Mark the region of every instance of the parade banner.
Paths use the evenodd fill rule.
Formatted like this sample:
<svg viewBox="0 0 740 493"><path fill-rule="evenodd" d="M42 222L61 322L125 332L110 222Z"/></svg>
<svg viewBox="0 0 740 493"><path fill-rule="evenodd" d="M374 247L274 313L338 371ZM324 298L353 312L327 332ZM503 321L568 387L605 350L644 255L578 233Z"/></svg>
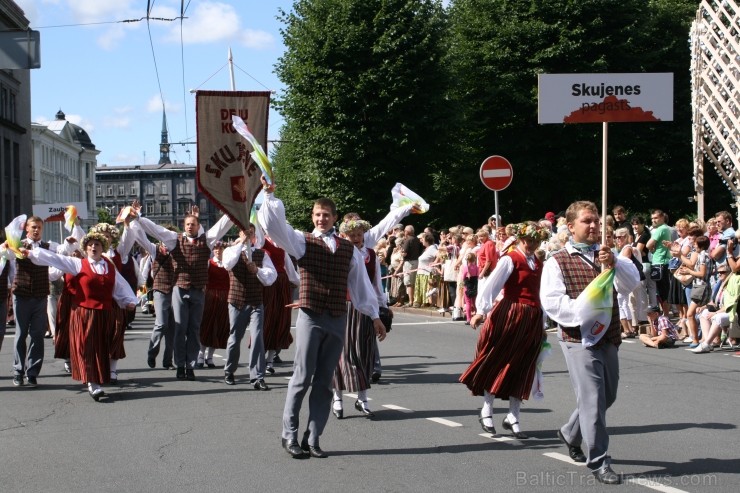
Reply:
<svg viewBox="0 0 740 493"><path fill-rule="evenodd" d="M635 122L656 122L673 120L673 73L605 73L603 74L538 74L538 120L539 124L558 123Z"/></svg>
<svg viewBox="0 0 740 493"><path fill-rule="evenodd" d="M250 212L255 199L261 190L260 178L262 173L250 154L255 151L249 143L238 134L232 123L232 115L239 116L247 125L258 142L266 149L270 92L264 91L196 91L196 116L198 153L196 177L199 189L241 229L246 229L250 221Z"/></svg>

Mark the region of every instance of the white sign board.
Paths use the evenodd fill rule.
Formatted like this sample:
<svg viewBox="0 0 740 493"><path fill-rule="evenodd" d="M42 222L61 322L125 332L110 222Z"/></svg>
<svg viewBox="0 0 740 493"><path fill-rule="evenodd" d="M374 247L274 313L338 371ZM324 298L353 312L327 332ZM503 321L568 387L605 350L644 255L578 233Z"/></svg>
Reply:
<svg viewBox="0 0 740 493"><path fill-rule="evenodd" d="M538 79L538 124L556 123L646 122L673 121L673 73L606 73L604 74L539 74Z"/></svg>
<svg viewBox="0 0 740 493"><path fill-rule="evenodd" d="M88 219L88 208L86 202L72 202L70 203L44 204L37 204L32 206L33 215L40 217L45 222L64 221L64 214L68 206L71 205L75 206L77 210L78 219Z"/></svg>

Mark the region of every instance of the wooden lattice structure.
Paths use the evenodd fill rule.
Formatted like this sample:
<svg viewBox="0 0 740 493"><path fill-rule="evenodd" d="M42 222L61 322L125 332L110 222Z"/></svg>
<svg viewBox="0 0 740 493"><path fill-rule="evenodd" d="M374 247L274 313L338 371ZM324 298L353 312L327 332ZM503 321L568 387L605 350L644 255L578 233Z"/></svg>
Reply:
<svg viewBox="0 0 740 493"><path fill-rule="evenodd" d="M691 67L692 85L694 176L696 195L699 207L698 214L701 219L704 215L703 206L703 170L705 159L712 164L733 195L736 203L740 200L738 189L740 184L740 12L736 0L704 0L700 4L691 34L692 63Z"/></svg>

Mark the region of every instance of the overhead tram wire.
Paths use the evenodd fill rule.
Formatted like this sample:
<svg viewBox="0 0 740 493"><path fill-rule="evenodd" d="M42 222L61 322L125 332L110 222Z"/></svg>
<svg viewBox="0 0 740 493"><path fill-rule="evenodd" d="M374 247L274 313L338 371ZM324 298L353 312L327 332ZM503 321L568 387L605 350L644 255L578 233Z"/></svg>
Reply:
<svg viewBox="0 0 740 493"><path fill-rule="evenodd" d="M187 106L187 90L185 84L185 68L184 51L183 28L183 20L184 14L187 8L184 4L184 0L181 0L180 40L181 44L181 63L182 79L183 97L183 101L185 129L185 135L189 135L188 123Z"/></svg>
<svg viewBox="0 0 740 493"><path fill-rule="evenodd" d="M179 17L172 18L154 17L143 17L135 19L128 19L112 21L105 21L82 23L68 24L44 26L37 26L33 29L51 29L55 28L78 27L124 23L134 23L146 20L154 20L168 22L176 21L182 19ZM0 30L1 31L7 31L5 30Z"/></svg>
<svg viewBox="0 0 740 493"><path fill-rule="evenodd" d="M154 1L152 0L147 0L147 28L149 40L153 58L154 65L160 96L161 101L163 109L163 113L166 110L165 105L158 68L156 57L154 49L150 26L150 14L153 7ZM165 125L169 125L166 122L165 120ZM164 129L168 131L167 127Z"/></svg>

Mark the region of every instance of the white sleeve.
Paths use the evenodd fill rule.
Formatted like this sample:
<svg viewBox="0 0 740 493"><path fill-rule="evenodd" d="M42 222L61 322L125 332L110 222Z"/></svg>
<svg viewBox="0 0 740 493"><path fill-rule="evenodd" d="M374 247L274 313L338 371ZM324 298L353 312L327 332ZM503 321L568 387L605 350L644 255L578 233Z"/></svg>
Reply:
<svg viewBox="0 0 740 493"><path fill-rule="evenodd" d="M580 325L581 319L576 315L575 306L575 299L570 298L566 293L566 289L560 267L555 258L550 258L545 262L541 279L540 300L544 311L548 317L556 322L560 325L568 327L574 327Z"/></svg>
<svg viewBox="0 0 740 493"><path fill-rule="evenodd" d="M260 282L265 286L269 286L273 284L277 278L277 273L273 264L269 256L265 253L262 263L262 267L258 268L257 276Z"/></svg>
<svg viewBox="0 0 740 493"><path fill-rule="evenodd" d="M286 222L284 206L281 200L277 198L271 193L265 193L263 203L258 212L258 219L263 229L275 244L297 259L302 258L305 254L306 249L305 242L305 238L301 232L294 229Z"/></svg>
<svg viewBox="0 0 740 493"><path fill-rule="evenodd" d="M210 249L213 249L213 245L225 235L233 225L233 223L225 213L208 231L206 234L206 241Z"/></svg>
<svg viewBox="0 0 740 493"><path fill-rule="evenodd" d="M364 234L364 245L369 248L374 248L380 239L405 217L408 216L414 204L407 204L407 205L393 209L375 226Z"/></svg>
<svg viewBox="0 0 740 493"><path fill-rule="evenodd" d="M132 221L129 228L135 235L135 241L143 248L148 252L150 258L155 258L157 251L157 247L148 239L144 230L140 225L138 221Z"/></svg>
<svg viewBox="0 0 740 493"><path fill-rule="evenodd" d="M492 309L495 300L506 282L514 270L514 266L511 257L505 255L499 259L492 273L486 278L480 281L476 301L476 312L485 315Z"/></svg>
<svg viewBox="0 0 740 493"><path fill-rule="evenodd" d="M113 300L122 308L126 308L130 304L137 304L138 300L133 291L128 283L116 269L115 276L115 285L113 295Z"/></svg>
<svg viewBox="0 0 740 493"><path fill-rule="evenodd" d="M233 269L237 263L240 258L244 248L244 246L242 243L238 243L227 248L223 250L222 259L222 264L225 269L229 271Z"/></svg>
<svg viewBox="0 0 740 493"><path fill-rule="evenodd" d="M298 271L295 267L290 256L287 253L283 252L284 258L285 271L288 278L290 282L296 286L300 285L300 276Z"/></svg>
<svg viewBox="0 0 740 493"><path fill-rule="evenodd" d="M152 222L152 221L144 217L141 217L137 219L145 233L146 233L162 242L169 251L172 251L177 246L178 238L178 234Z"/></svg>
<svg viewBox="0 0 740 493"><path fill-rule="evenodd" d="M357 248L353 247L354 249L352 261L351 260L348 281L348 288L351 301L355 308L362 313L369 316L374 320L379 318L378 311L378 301L364 265L364 258Z"/></svg>
<svg viewBox="0 0 740 493"><path fill-rule="evenodd" d="M28 257L34 264L43 266L54 267L63 272L77 275L81 269L81 260L77 258L58 254L42 248L36 248L29 251Z"/></svg>
<svg viewBox="0 0 740 493"><path fill-rule="evenodd" d="M132 248L136 238L135 232L130 231L130 227L124 227L123 231L120 238L119 243L116 248L117 253L119 254L121 258L122 264L126 264L129 260L129 254Z"/></svg>

